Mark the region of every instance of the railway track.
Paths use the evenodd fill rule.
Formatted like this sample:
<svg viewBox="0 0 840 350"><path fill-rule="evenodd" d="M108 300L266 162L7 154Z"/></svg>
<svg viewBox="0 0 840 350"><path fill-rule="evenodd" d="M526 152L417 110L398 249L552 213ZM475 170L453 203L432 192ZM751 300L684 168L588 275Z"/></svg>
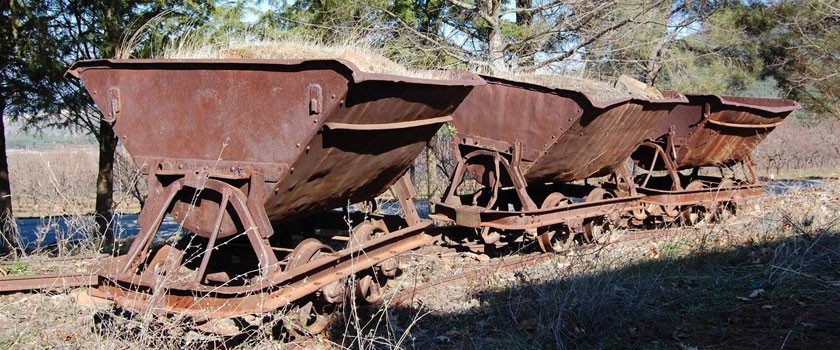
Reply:
<svg viewBox="0 0 840 350"><path fill-rule="evenodd" d="M98 275L90 273L77 273L73 274L58 274L25 276L19 276L17 275L0 277L0 293L36 290L59 290L83 287L88 287L97 285Z"/></svg>
<svg viewBox="0 0 840 350"><path fill-rule="evenodd" d="M530 253L518 255L510 255L497 258L481 263L462 265L467 270L454 276L429 281L398 292L389 302L395 305L402 305L426 293L442 287L462 283L491 274L521 270L527 266L544 262L556 257L566 255L571 251L565 251L559 253L549 252ZM90 271L80 273L35 275L31 276L24 276L16 275L0 277L0 293L16 292L34 290L62 290L81 287L92 287L98 285L98 276ZM577 252L601 249L609 245L652 238L657 234L677 229L675 228L660 229L633 231L626 232L608 242L601 244L588 244L575 248ZM90 256L80 258L58 258L54 261L80 261L93 259Z"/></svg>
<svg viewBox="0 0 840 350"><path fill-rule="evenodd" d="M482 263L462 265L466 270L455 275L444 278L432 280L406 288L394 294L391 298L384 299L377 304L388 303L395 306L409 305L417 298L435 290L449 286L473 282L490 275L521 270L530 265L542 263L559 256L565 256L573 251L567 250L562 252L538 252L519 255L511 255L498 258ZM651 239L663 234L686 228L680 227L666 228L629 231L620 234L605 243L597 243L585 244L575 248L574 252L592 252L613 245Z"/></svg>

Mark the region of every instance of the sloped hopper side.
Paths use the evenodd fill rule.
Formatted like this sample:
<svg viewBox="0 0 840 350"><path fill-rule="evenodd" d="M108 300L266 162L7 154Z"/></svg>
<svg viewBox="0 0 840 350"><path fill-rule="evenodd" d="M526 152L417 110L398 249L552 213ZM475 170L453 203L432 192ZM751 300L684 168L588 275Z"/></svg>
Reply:
<svg viewBox="0 0 840 350"><path fill-rule="evenodd" d="M623 164L630 155L664 119L676 104L684 101L681 97L650 101L627 98L601 102L594 102L581 92L559 89L489 77L483 77L489 84L474 89L454 114L453 124L459 135L454 141L456 146L474 143L468 146L507 148L498 150L509 154L515 143L520 143L522 160L520 169L528 183L547 182L566 182L610 174ZM473 167L468 170L479 179L481 169Z"/></svg>
<svg viewBox="0 0 840 350"><path fill-rule="evenodd" d="M688 94L688 103L677 106L650 137L666 144L670 130L673 129L672 143L676 152L676 164L678 169L687 169L705 166L731 165L748 160L755 147L793 111L802 107L793 100L773 98L759 98L707 95L694 95ZM648 169L654 150L650 148L642 148L632 157Z"/></svg>
<svg viewBox="0 0 840 350"><path fill-rule="evenodd" d="M264 207L269 219L276 221L310 214L374 197L388 189L408 168L427 142L474 86L484 82L472 74L453 80L427 80L361 72L351 62L335 60L96 60L76 63L68 72L81 79L106 119L110 121L127 150L144 173L160 176L206 172L248 192L249 181L242 181L242 174L259 173L263 178ZM193 198L183 195L172 207L173 216L188 217L182 222L188 230L206 235L218 210L220 199L210 195L198 199L189 215L185 213ZM228 213L223 220L220 237L237 232L236 224Z"/></svg>

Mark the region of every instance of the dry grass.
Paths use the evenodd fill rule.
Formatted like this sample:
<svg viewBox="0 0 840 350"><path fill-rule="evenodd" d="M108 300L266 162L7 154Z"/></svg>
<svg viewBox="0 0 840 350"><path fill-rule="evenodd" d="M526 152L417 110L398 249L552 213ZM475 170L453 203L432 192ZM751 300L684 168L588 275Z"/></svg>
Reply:
<svg viewBox="0 0 840 350"><path fill-rule="evenodd" d="M163 49L156 57L166 59L343 59L351 62L364 72L396 75L427 79L456 79L457 75L447 71L437 70L413 69L387 58L375 47L368 44L366 39L360 35L346 35L345 39L327 43L316 38L287 35L279 37L258 39L250 39L246 37L220 37L209 38L188 35Z"/></svg>
<svg viewBox="0 0 840 350"><path fill-rule="evenodd" d="M634 93L616 87L612 84L602 81L580 77L554 74L526 73L510 73L498 75L501 78L544 86L555 89L561 89L578 91L583 93L594 101L605 101L631 97L645 99L649 99L645 94Z"/></svg>
<svg viewBox="0 0 840 350"><path fill-rule="evenodd" d="M411 336L416 348L651 348L827 348L840 339L840 325L836 318L840 301L840 273L835 266L840 254L840 198L840 187L834 182L818 190L797 190L751 203L738 217L724 223L667 231L654 240L608 245L595 251L581 252L546 263L534 265L521 272L489 276L480 283L442 288L420 298L414 307L394 310L395 318L409 322L418 311L428 315L415 323ZM414 268L419 272L404 276L403 284L442 274L452 274L451 266L438 260Z"/></svg>

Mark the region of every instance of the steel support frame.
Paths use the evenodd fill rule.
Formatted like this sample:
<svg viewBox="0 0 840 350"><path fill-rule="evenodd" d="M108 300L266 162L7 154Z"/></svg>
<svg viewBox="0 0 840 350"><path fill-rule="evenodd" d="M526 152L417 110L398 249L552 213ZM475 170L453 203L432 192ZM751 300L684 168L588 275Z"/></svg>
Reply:
<svg viewBox="0 0 840 350"><path fill-rule="evenodd" d="M246 196L240 189L212 176L211 174L203 172L191 172L184 174L179 178L164 187L156 174L150 173L147 178L150 190L145 207L138 218L142 230L134 240L117 270L118 275L129 279L136 275L136 269L148 258L149 248L165 216L179 192L187 187L200 191L210 190L221 194L223 198L211 236L211 244L215 244L215 239L228 204L232 206L245 229L245 233L259 261L259 270L261 275L266 276L279 267L278 260L271 249L268 239L274 232L262 205L263 197L264 180L260 173L249 173L246 178L249 182L249 192ZM206 267L206 262L202 261L202 273ZM206 253L210 253L212 249L209 245ZM201 282L202 276L198 276L197 281ZM210 258L206 255L204 260Z"/></svg>
<svg viewBox="0 0 840 350"><path fill-rule="evenodd" d="M632 185L621 186L621 181L628 181L627 174L619 170L615 175L618 186L627 188L630 195L625 197L613 198L593 202L575 203L566 206L551 208L539 208L527 192L527 183L519 167L518 144L515 144L511 163L497 151L482 149L473 151L459 158L448 187L441 201L433 201L435 208L433 218L452 222L460 226L481 229L483 233L488 228L503 230L533 230L552 225L577 222L581 222L586 219L617 212L626 212L641 209L640 196L636 195ZM456 189L464 179L466 167L470 160L477 157L491 157L495 166L495 175L496 179L490 203L494 204L500 185L500 170L504 169L508 174L513 184L513 189L520 201L521 211L492 210L492 204L484 207L473 205L463 205L455 194Z"/></svg>
<svg viewBox="0 0 840 350"><path fill-rule="evenodd" d="M204 275L200 272L194 280L180 280L162 281L153 273L128 274L114 273L118 268L127 265L131 256L116 257L103 264L97 296L113 300L129 310L152 310L154 314L165 315L177 314L199 322L215 318L231 317L264 313L286 305L317 291L324 286L370 268L400 253L418 248L429 243L432 239L423 232L432 222L420 219L413 201L415 196L410 179L406 173L392 186L403 208L408 227L390 233L365 242L351 249L345 249L287 271L271 268L256 281L244 286L211 286L200 283ZM235 206L237 201L242 202L243 195L237 200L237 188L212 186ZM156 294L155 290L162 289L167 292L162 295ZM214 227L218 227L218 215ZM280 266L276 261L271 266ZM202 260L201 271L205 264ZM251 231L259 232L258 228Z"/></svg>

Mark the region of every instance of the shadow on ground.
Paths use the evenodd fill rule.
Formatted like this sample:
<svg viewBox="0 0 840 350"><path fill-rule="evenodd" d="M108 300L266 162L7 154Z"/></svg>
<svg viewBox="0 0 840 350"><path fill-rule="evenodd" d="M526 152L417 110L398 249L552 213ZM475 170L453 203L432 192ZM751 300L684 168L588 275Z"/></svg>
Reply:
<svg viewBox="0 0 840 350"><path fill-rule="evenodd" d="M507 277L492 278L450 299L451 310L438 302L433 306L421 306L424 299L447 296L445 291L432 292L410 306L392 306L386 309L361 308L358 322L352 316L337 320L329 338L336 343L350 347L390 348L396 345L407 348L476 349L543 349L633 348L652 349L830 349L840 342L840 231L796 234L780 240L771 236L760 242L750 241L740 242L728 250L690 249L681 243L671 243L660 246L655 258L623 263L614 258L592 257L571 260L575 274L569 266L558 266L559 258L550 264L535 266ZM345 327L348 321L356 327Z"/></svg>

